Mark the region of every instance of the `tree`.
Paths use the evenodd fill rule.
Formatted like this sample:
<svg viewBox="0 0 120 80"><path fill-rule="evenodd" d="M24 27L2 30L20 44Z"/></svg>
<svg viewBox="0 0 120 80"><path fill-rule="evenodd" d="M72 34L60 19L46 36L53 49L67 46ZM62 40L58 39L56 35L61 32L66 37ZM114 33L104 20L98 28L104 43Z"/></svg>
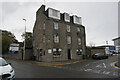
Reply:
<svg viewBox="0 0 120 80"><path fill-rule="evenodd" d="M9 50L9 46L12 42L12 39L7 36L2 36L2 52L5 53L3 52L8 52Z"/></svg>
<svg viewBox="0 0 120 80"><path fill-rule="evenodd" d="M20 36L23 36L21 37L25 39L25 46L29 48L33 47L32 46L33 39L32 41L33 37L32 39L32 33L30 32L26 32L24 35L24 33Z"/></svg>
<svg viewBox="0 0 120 80"><path fill-rule="evenodd" d="M14 34L8 31L4 30L0 30L2 33L2 35L0 37L2 37L2 53L10 51L9 50L9 45L12 43L18 43L18 40L16 39Z"/></svg>

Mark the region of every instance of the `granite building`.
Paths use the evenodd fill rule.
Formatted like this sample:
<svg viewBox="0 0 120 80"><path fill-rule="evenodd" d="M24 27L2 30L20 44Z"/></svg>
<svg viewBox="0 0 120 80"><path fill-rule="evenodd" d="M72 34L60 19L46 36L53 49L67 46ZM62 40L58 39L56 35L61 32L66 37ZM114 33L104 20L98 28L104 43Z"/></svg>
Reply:
<svg viewBox="0 0 120 80"><path fill-rule="evenodd" d="M36 19L35 24L33 30L33 53L36 58L37 61L44 61L48 62L55 61L61 61L70 60L72 59L77 60L82 59L82 54L85 54L86 52L86 39L85 28L82 24L81 17L79 17L75 15L70 16L68 13L60 13L60 11L55 9L49 8L46 11L45 9L45 5L42 5L38 10L36 13Z"/></svg>

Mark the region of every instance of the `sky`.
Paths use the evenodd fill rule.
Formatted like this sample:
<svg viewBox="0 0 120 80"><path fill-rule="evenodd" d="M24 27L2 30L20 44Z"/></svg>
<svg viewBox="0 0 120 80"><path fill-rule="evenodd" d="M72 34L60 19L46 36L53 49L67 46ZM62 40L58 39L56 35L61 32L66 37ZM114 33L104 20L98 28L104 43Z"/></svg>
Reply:
<svg viewBox="0 0 120 80"><path fill-rule="evenodd" d="M61 13L66 12L70 14L71 15L76 15L82 17L82 25L84 25L86 30L86 44L89 45L92 43L96 45L97 46L106 44L106 41L108 41L108 44L113 45L113 43L112 39L118 37L118 4L117 0L104 0L104 2L99 0L96 1L92 0L88 2L88 0L83 1L81 0L81 2L76 0L74 1L75 2L66 0L66 1L61 0L60 2L56 2L53 0L45 0L45 3L44 0L39 1L37 0L10 0L12 1L4 0L5 1L0 1L0 29L10 31L15 34L17 40L19 41L23 41L21 35L24 31L25 23L23 20L24 17L27 21L26 22L26 30L29 32L33 32L33 29L36 17L36 12L40 7L43 3L44 4L46 5L46 9L49 7L59 10L60 10Z"/></svg>

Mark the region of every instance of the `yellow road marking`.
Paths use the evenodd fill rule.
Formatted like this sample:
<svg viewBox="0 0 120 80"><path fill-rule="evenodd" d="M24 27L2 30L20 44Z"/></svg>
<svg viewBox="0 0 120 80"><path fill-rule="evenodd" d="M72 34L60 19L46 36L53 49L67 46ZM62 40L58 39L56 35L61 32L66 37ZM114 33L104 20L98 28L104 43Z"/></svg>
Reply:
<svg viewBox="0 0 120 80"><path fill-rule="evenodd" d="M115 63L119 62L117 61L113 62L110 64L110 65L115 68L118 69L120 69L119 67L115 66Z"/></svg>
<svg viewBox="0 0 120 80"><path fill-rule="evenodd" d="M44 64L36 63L36 65L43 66L50 66L63 65L72 64L80 62L83 62L87 60L79 60L81 61L76 61L67 63L55 64Z"/></svg>

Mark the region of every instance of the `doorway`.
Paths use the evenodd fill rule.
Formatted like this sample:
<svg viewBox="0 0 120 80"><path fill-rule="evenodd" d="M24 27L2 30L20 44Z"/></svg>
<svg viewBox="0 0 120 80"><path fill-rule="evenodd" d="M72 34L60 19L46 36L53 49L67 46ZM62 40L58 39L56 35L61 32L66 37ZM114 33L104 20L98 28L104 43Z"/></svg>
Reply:
<svg viewBox="0 0 120 80"><path fill-rule="evenodd" d="M68 59L71 60L71 51L72 50L68 49Z"/></svg>

